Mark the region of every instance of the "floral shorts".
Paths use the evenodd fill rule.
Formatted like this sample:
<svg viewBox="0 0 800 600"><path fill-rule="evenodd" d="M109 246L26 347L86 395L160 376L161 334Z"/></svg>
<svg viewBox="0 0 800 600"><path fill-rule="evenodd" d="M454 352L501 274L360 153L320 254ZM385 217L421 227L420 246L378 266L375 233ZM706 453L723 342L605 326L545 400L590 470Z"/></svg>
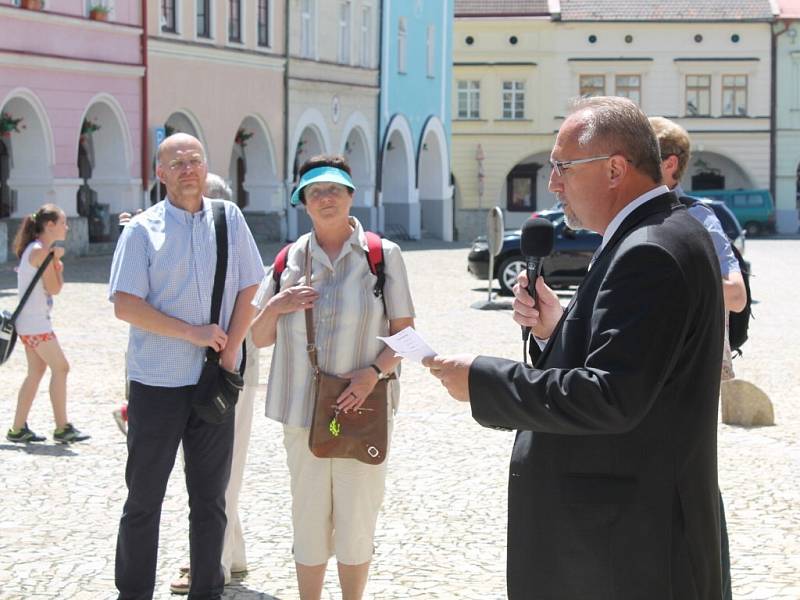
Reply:
<svg viewBox="0 0 800 600"><path fill-rule="evenodd" d="M41 343L56 339L55 333L51 331L46 333L29 335L20 335L18 336L23 345L29 348L34 349Z"/></svg>

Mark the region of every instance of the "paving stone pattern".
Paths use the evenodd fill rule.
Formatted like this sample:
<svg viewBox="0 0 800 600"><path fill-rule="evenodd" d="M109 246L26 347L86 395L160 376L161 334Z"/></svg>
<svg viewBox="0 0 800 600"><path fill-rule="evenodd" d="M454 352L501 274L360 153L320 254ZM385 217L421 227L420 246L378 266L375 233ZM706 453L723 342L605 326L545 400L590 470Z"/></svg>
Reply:
<svg viewBox="0 0 800 600"><path fill-rule="evenodd" d="M87 443L66 447L49 442L25 447L0 440L0 600L91 600L115 598L113 579L116 530L124 498L125 443L110 414L123 400L123 357L128 327L115 319L105 294L110 257L67 258L65 288L55 302L55 328L71 365L68 408L72 422L94 436ZM368 597L378 599L499 599L505 597L506 476L513 434L483 429L470 418L468 406L454 401L422 367L410 363L403 368L401 408L396 421L384 509L380 518ZM719 425L720 483L727 506L732 551L734 598L745 600L800 599L800 410L797 401L800 384L800 320L796 303L800 256L799 240L748 240L747 255L754 265L755 318L744 356L734 361L738 374L763 388L775 404L776 427L748 429ZM437 351L484 353L520 359L519 331L507 310L476 311L469 304L486 297L485 287L466 273L466 245L427 242L403 243L418 314L417 328ZM259 402L240 504L247 541L250 573L225 589L226 600L297 599L291 550L289 482L279 426L263 417ZM172 598L167 587L188 555L186 493L178 460L163 507L156 599ZM0 426L4 434L11 422L18 388L25 372L24 353L20 347L1 369ZM34 430L52 437L52 417L45 385L35 400L29 423ZM0 309L16 304L14 265L0 265ZM324 598L340 598L331 561ZM262 350L261 399L270 354ZM279 245L264 246L264 260L270 262Z"/></svg>

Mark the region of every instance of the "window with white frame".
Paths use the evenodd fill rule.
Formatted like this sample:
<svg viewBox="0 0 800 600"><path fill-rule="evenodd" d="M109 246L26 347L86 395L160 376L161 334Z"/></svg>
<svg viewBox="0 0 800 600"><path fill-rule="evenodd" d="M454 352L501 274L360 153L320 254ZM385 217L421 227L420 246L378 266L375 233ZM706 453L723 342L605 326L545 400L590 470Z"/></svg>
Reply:
<svg viewBox="0 0 800 600"><path fill-rule="evenodd" d="M605 95L605 75L580 75L579 80L579 95L582 97L586 97L601 96Z"/></svg>
<svg viewBox="0 0 800 600"><path fill-rule="evenodd" d="M231 42L242 42L242 32L241 21L242 13L241 0L228 0L228 40Z"/></svg>
<svg viewBox="0 0 800 600"><path fill-rule="evenodd" d="M351 32L351 2L348 0L340 3L339 8L339 32L338 63L350 64Z"/></svg>
<svg viewBox="0 0 800 600"><path fill-rule="evenodd" d="M407 55L407 21L405 17L400 17L398 21L397 46L398 58L398 73L407 73L406 53Z"/></svg>
<svg viewBox="0 0 800 600"><path fill-rule="evenodd" d="M686 75L686 116L706 116L710 115L711 75Z"/></svg>
<svg viewBox="0 0 800 600"><path fill-rule="evenodd" d="M480 119L480 81L474 80L459 80L457 83L457 100L458 104L457 109L458 118L463 119Z"/></svg>
<svg viewBox="0 0 800 600"><path fill-rule="evenodd" d="M269 0L257 0L257 44L261 47L270 47L270 33L269 29L270 9Z"/></svg>
<svg viewBox="0 0 800 600"><path fill-rule="evenodd" d="M524 81L504 81L502 85L502 119L524 119L524 108L525 90Z"/></svg>
<svg viewBox="0 0 800 600"><path fill-rule="evenodd" d="M368 4L361 7L361 27L360 31L361 35L360 48L360 66L370 68L372 65L372 8Z"/></svg>
<svg viewBox="0 0 800 600"><path fill-rule="evenodd" d="M316 43L315 18L315 4L314 0L301 0L301 9L300 16L301 20L300 43L300 50L302 58L315 58Z"/></svg>
<svg viewBox="0 0 800 600"><path fill-rule="evenodd" d="M723 75L722 80L722 114L726 116L747 116L747 75Z"/></svg>
<svg viewBox="0 0 800 600"><path fill-rule="evenodd" d="M435 58L436 54L435 33L435 28L432 24L427 27L426 45L427 67L427 77L431 78L435 78Z"/></svg>
<svg viewBox="0 0 800 600"><path fill-rule="evenodd" d="M161 9L160 13L161 29L162 32L173 33L177 32L176 0L161 0Z"/></svg>
<svg viewBox="0 0 800 600"><path fill-rule="evenodd" d="M211 0L196 0L196 36L199 38L211 38Z"/></svg>
<svg viewBox="0 0 800 600"><path fill-rule="evenodd" d="M637 106L641 106L641 75L616 75L615 80L615 96L624 97L633 101Z"/></svg>

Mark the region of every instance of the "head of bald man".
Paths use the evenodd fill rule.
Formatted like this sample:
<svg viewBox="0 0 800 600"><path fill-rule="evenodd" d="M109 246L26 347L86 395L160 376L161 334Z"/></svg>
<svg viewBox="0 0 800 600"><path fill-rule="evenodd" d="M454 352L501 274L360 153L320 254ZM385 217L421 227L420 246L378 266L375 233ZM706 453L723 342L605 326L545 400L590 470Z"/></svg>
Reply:
<svg viewBox="0 0 800 600"><path fill-rule="evenodd" d="M177 133L168 137L159 145L158 154L157 175L167 188L167 194L171 202L177 206L191 212L197 212L202 206L202 195L208 170L204 148L198 139L188 134L182 133Z"/></svg>

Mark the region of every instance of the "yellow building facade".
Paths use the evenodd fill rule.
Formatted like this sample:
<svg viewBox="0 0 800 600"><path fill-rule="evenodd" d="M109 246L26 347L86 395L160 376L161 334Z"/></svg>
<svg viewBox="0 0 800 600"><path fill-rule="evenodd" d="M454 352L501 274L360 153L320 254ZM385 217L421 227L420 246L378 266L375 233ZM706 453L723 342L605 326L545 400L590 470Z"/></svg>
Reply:
<svg viewBox="0 0 800 600"><path fill-rule="evenodd" d="M564 110L550 87L554 78L552 52L556 31L549 17L508 18L486 17L456 17L454 31L454 59L452 105L452 162L456 191L455 225L458 239L467 240L485 232L486 212L496 205L503 209L506 228L519 227L536 209L547 208L555 204L555 197L546 190L549 173L547 162L561 119Z"/></svg>

